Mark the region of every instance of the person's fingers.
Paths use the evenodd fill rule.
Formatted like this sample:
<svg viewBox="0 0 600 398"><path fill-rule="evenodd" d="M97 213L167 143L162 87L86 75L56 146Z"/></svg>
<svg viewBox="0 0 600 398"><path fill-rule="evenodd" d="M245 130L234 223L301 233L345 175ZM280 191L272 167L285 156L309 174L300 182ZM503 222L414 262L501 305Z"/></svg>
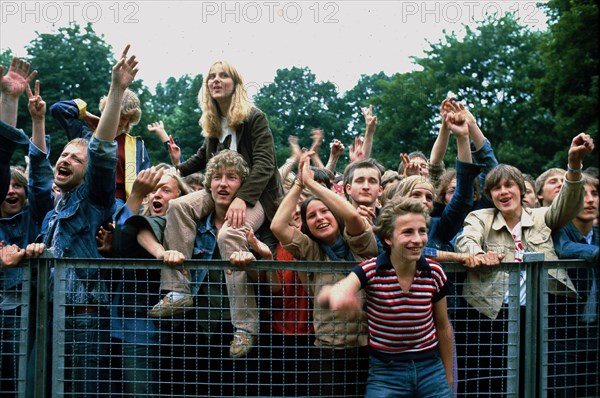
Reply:
<svg viewBox="0 0 600 398"><path fill-rule="evenodd" d="M28 83L25 88L26 90L27 95L30 101L32 101L34 99L34 95Z"/></svg>
<svg viewBox="0 0 600 398"><path fill-rule="evenodd" d="M121 59L125 59L127 56L127 54L131 46L130 44L127 44L121 55Z"/></svg>

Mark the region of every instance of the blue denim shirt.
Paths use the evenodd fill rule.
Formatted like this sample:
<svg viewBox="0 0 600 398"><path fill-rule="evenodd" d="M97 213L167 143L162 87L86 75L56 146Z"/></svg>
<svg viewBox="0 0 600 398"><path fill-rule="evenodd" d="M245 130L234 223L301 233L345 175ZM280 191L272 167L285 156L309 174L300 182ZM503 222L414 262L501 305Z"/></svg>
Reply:
<svg viewBox="0 0 600 398"><path fill-rule="evenodd" d="M466 163L456 160L456 189L450 201L445 207L442 213L439 217L432 217L429 229L427 247L435 248L440 250L453 251L451 241L462 228L464 220L467 215L473 208L473 181L481 171L483 166L472 163Z"/></svg>
<svg viewBox="0 0 600 398"><path fill-rule="evenodd" d="M117 141L101 141L94 136L90 141L88 148L88 164L84 182L72 191L64 193L56 207L50 214L43 228L41 237L45 243L50 242L57 258L102 258L97 249L96 234L100 226L112 219L112 211L115 200L115 171L117 159ZM100 269L76 269L71 268L67 271L66 304L92 304L97 303L104 304L108 303L108 293L107 284L100 279ZM47 235L52 231L54 223L58 223L52 236Z"/></svg>
<svg viewBox="0 0 600 398"><path fill-rule="evenodd" d="M479 177L480 193L481 191L480 199L476 202L474 204L473 210L477 210L485 208L493 208L494 206L492 202L483 194L483 190L485 183L485 178L490 171L499 164L496 158L492 147L487 137L484 141L484 145L478 150L472 150L473 163L483 164L483 170L480 172Z"/></svg>
<svg viewBox="0 0 600 398"><path fill-rule="evenodd" d="M213 222L213 212L206 217L200 220L197 225L197 230L192 257L194 259L204 259L209 260L214 258L217 247L217 230ZM201 285L205 279L208 273L208 269L197 269L192 274L192 282L191 290L194 295L199 291Z"/></svg>
<svg viewBox="0 0 600 398"><path fill-rule="evenodd" d="M46 213L51 210L53 205L52 190L53 172L46 154L39 150L34 144L30 142L28 154L30 161L28 184L28 204L18 213L6 218L0 218L0 240L6 245L14 244L24 249L28 244L34 242L36 237L39 233L42 222ZM22 280L23 271L21 267L0 268L0 290L9 290L19 285Z"/></svg>
<svg viewBox="0 0 600 398"><path fill-rule="evenodd" d="M570 259L580 259L592 263L592 266L585 268L570 268L567 270L579 294L582 298L581 305L578 309L580 316L580 321L586 323L593 323L597 321L599 312L598 306L599 302L598 292L600 287L598 264L600 248L600 228L596 224L593 228L592 244L588 244L585 238L575 226L572 222L553 234L553 239L555 250L559 258Z"/></svg>

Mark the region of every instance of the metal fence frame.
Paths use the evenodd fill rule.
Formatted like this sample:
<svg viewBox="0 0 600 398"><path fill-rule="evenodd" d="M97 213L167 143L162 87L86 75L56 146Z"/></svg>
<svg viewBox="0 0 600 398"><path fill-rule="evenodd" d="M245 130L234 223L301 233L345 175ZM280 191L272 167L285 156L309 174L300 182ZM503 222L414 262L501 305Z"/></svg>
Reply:
<svg viewBox="0 0 600 398"><path fill-rule="evenodd" d="M35 364L34 383L27 379L27 349L34 343L28 340L28 333L21 333L21 340L18 384L19 390L18 397L25 397L26 389L34 388L34 396L42 398L47 396L58 397L63 396L64 382L64 344L61 333L54 333L46 327L49 317L48 309L53 308L54 330L65 331L65 296L57 293L63 289L51 288L51 269L54 273L53 281L62 281L68 268L97 268L112 269L135 268L158 269L165 265L157 261L121 259L116 260L66 259L47 258L32 259L24 268L25 274L23 289L23 299L26 304L32 299L33 307L27 304L23 305L21 316L21 330L27 330L30 316L36 316L34 359ZM527 294L525 339L528 343L525 348L525 370L519 369L520 320L519 311L519 274L515 265L510 263L501 265L515 271L510 273L509 301L508 386L506 397L518 397L519 377L526 377L524 398L545 397L548 391L548 364L545 356L548 351L547 343L548 325L548 280L546 272L540 272L552 266L572 267L590 267L589 263L574 260L550 262L533 261L520 264L527 272L526 288ZM304 271L323 271L323 263L299 261L288 262L262 261L251 267L264 270L286 269ZM185 263L185 267L189 269L203 268L224 270L231 267L227 261L210 261L192 260ZM326 264L328 269L346 272L354 263L343 262L335 263L331 262ZM466 270L458 263L444 263L444 269L448 272L463 272ZM30 297L31 285L31 271L35 268L37 291L36 297ZM48 369L46 343L51 340L53 345L52 358L52 369ZM42 381L48 376L48 372L52 372L52 387L50 392ZM29 312L30 308L35 308L35 314Z"/></svg>

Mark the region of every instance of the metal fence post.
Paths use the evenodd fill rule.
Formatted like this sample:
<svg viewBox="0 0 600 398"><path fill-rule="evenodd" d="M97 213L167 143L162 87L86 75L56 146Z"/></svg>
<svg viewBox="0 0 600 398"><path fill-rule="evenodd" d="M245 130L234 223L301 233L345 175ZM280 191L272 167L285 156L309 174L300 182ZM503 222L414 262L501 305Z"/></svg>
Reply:
<svg viewBox="0 0 600 398"><path fill-rule="evenodd" d="M521 342L520 329L520 272L511 271L509 275L509 294L508 317L507 356L507 397L518 397L520 372L519 365L519 351Z"/></svg>
<svg viewBox="0 0 600 398"><path fill-rule="evenodd" d="M527 274L526 283L526 323L524 340L525 344L525 375L524 392L525 398L533 398L537 397L538 376L538 342L539 344L538 314L540 303L539 297L540 281L545 273L543 265L544 257L544 253L538 252L533 252L529 253L524 253L523 259L526 269Z"/></svg>
<svg viewBox="0 0 600 398"><path fill-rule="evenodd" d="M66 273L66 267L64 263L60 261L56 261L54 269L53 313L52 354L52 369L53 373L52 382L52 397L64 397L64 388L65 348L65 309L66 297L65 293Z"/></svg>
<svg viewBox="0 0 600 398"><path fill-rule="evenodd" d="M19 342L18 363L18 376L17 385L18 397L25 398L27 386L32 383L28 383L27 365L29 357L29 349L33 343L30 339L30 317L36 315L31 310L31 289L32 285L31 276L31 262L23 267L23 280L21 290L21 302Z"/></svg>
<svg viewBox="0 0 600 398"><path fill-rule="evenodd" d="M37 293L35 298L36 302L35 307L36 313L31 315L36 317L35 340L35 369L33 385L36 397L43 398L47 397L46 381L51 370L46 368L48 356L47 343L50 331L52 330L48 330L48 316L50 289L49 283L50 277L50 273L52 252L47 252L40 258L32 261L37 270Z"/></svg>

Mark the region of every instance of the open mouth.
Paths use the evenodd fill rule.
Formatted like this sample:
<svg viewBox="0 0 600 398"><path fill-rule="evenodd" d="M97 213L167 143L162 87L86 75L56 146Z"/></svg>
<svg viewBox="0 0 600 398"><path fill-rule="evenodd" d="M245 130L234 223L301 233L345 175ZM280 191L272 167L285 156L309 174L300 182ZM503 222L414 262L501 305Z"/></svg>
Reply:
<svg viewBox="0 0 600 398"><path fill-rule="evenodd" d="M18 197L7 197L4 201L10 205L14 205L18 203L19 199Z"/></svg>
<svg viewBox="0 0 600 398"><path fill-rule="evenodd" d="M330 226L330 223L325 223L317 225L316 229L319 230L325 229L326 228Z"/></svg>
<svg viewBox="0 0 600 398"><path fill-rule="evenodd" d="M64 178L69 176L73 173L70 170L64 167L59 167L58 172L58 176Z"/></svg>
<svg viewBox="0 0 600 398"><path fill-rule="evenodd" d="M161 202L155 201L156 202L152 202L152 208L154 212L158 213L162 210L164 206Z"/></svg>

